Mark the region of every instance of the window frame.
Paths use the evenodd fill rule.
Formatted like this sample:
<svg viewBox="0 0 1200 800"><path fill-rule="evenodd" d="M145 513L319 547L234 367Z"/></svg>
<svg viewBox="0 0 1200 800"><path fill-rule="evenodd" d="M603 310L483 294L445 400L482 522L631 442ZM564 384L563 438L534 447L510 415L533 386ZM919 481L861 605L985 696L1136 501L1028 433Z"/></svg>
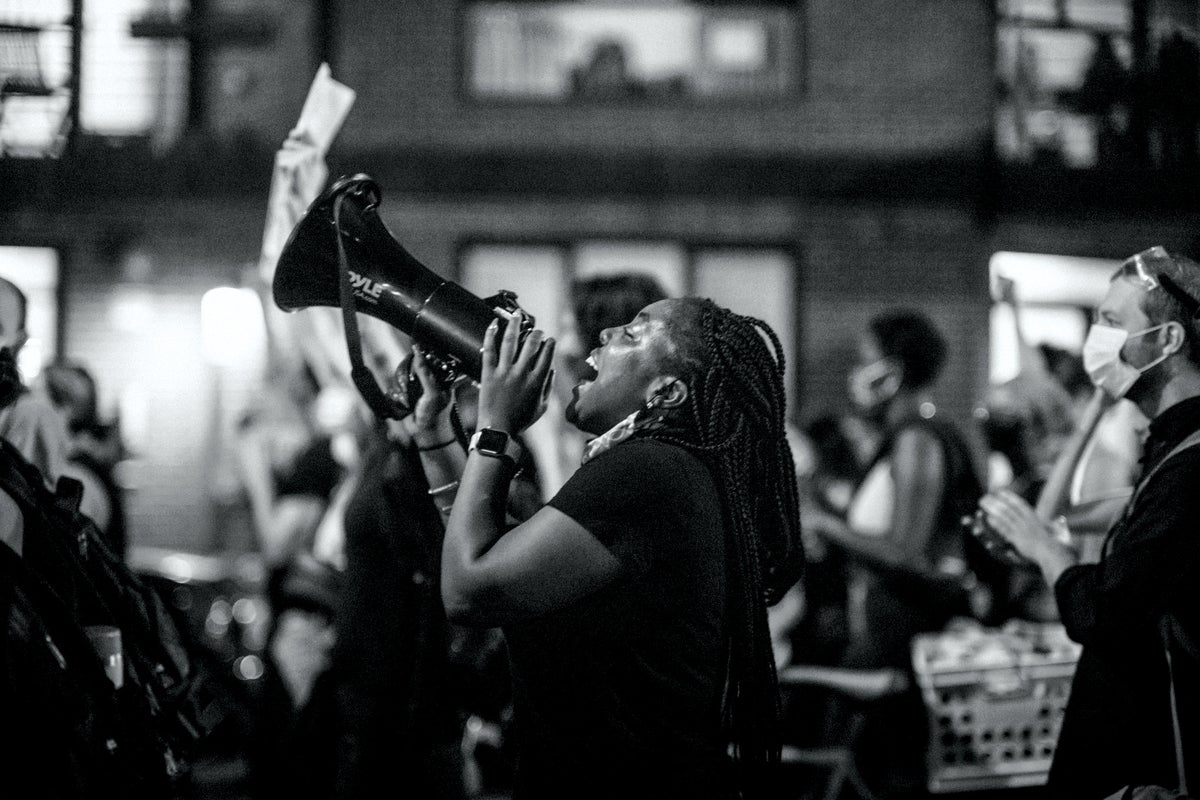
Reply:
<svg viewBox="0 0 1200 800"><path fill-rule="evenodd" d="M778 8L792 13L794 25L792 36L797 50L785 88L777 93L764 92L747 94L739 93L709 95L686 93L673 97L650 97L628 98L597 97L589 98L486 95L474 90L471 85L473 62L470 16L472 7L495 4L526 6L547 5L569 5L571 0L460 0L454 8L455 66L454 91L459 101L474 109L561 109L564 113L602 109L627 110L685 109L690 108L741 110L750 107L759 107L766 100L778 107L789 107L801 101L807 93L808 41L807 0L759 0L751 3L745 2L710 0L693 1L688 5L733 9L749 6ZM781 58L777 43L769 42L771 59ZM613 6L622 4L613 0Z"/></svg>
<svg viewBox="0 0 1200 800"><path fill-rule="evenodd" d="M678 246L684 254L683 296L693 296L697 285L698 254L707 251L741 250L782 253L790 262L790 300L792 330L788 332L775 331L789 356L785 389L787 393L789 418L795 417L803 405L804 366L803 348L804 307L802 301L804 289L803 249L796 241L779 238L747 239L730 239L699 237L679 237L633 233L598 233L594 231L583 231L573 234L525 235L467 234L458 239L453 250L451 273L447 278L460 283L463 279L465 262L473 248L489 246L559 248L563 251L559 290L565 295L577 270L575 253L579 245L600 242L666 244ZM753 311L742 309L740 313L761 316ZM489 291L498 291L506 286L489 287Z"/></svg>

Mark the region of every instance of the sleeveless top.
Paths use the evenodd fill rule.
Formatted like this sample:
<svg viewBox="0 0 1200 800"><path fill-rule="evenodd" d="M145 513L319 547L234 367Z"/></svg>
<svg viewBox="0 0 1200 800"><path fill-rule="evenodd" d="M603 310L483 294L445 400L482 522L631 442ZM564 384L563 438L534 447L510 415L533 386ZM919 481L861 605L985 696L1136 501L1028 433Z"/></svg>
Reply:
<svg viewBox="0 0 1200 800"><path fill-rule="evenodd" d="M861 666L906 666L908 642L915 633L938 630L960 609L946 593L955 576L965 575L968 564L967 539L961 528L961 518L974 510L983 488L966 442L959 430L943 420L913 417L888 430L876 456L851 501L847 519L854 530L864 536L891 537L902 542L904 532L893 531L892 521L896 502L893 463L895 444L902 434L919 428L938 440L944 459L944 486L940 497L928 499L938 504L935 528L922 548L920 561L923 572L873 565L853 564L849 590L848 607L852 661ZM936 579L942 576L951 580L944 582Z"/></svg>

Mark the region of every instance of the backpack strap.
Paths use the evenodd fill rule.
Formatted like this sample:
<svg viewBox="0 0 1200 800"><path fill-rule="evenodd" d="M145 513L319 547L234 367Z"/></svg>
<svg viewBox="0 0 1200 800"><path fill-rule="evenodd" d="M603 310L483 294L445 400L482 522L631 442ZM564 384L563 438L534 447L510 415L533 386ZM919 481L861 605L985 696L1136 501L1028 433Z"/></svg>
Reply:
<svg viewBox="0 0 1200 800"><path fill-rule="evenodd" d="M59 509L72 515L76 514L79 510L84 488L82 483L77 479L65 476L60 476L57 481L54 494L54 503Z"/></svg>
<svg viewBox="0 0 1200 800"><path fill-rule="evenodd" d="M1174 447L1169 453L1149 470L1138 482L1131 497L1127 508L1132 508L1144 488L1150 481L1171 458L1192 447L1200 445L1200 429L1191 434Z"/></svg>
<svg viewBox="0 0 1200 800"><path fill-rule="evenodd" d="M19 450L0 436L0 488L9 493L24 511L38 509L40 492L44 489L41 479L40 471L28 463Z"/></svg>
<svg viewBox="0 0 1200 800"><path fill-rule="evenodd" d="M1183 750L1176 689L1175 672L1171 653L1172 629L1171 618L1167 616L1160 620L1159 630L1161 635L1168 673L1173 739L1179 791L1186 795L1188 790L1184 765ZM1177 445L1139 480L1126 508L1126 515L1136 502L1142 490L1167 462L1175 456L1193 447L1200 445L1200 430L1192 433Z"/></svg>
<svg viewBox="0 0 1200 800"><path fill-rule="evenodd" d="M1160 621L1159 629L1163 644L1168 673L1173 734L1175 757L1179 792L1185 797L1188 793L1188 785L1186 776L1179 710L1179 705L1176 688L1175 670L1171 650L1172 635L1171 634L1172 626L1170 616L1164 616Z"/></svg>
<svg viewBox="0 0 1200 800"><path fill-rule="evenodd" d="M1189 448L1200 445L1200 429L1188 436L1174 447L1169 453L1139 478L1133 490L1118 519L1109 529L1102 549L1103 557L1107 557L1113 543L1114 536L1123 528L1143 490L1149 484L1151 480L1170 459Z"/></svg>

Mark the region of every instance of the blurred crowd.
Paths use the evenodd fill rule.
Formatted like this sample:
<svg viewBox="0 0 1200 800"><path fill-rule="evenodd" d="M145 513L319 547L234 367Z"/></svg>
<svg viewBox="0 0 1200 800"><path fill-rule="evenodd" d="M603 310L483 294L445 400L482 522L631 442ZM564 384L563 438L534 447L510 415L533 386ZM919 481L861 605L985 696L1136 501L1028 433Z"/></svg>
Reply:
<svg viewBox="0 0 1200 800"><path fill-rule="evenodd" d="M961 625L1061 624L1071 613L1047 566L1006 527L1007 509L1028 509L1075 559L1066 571L1106 559L1106 536L1130 504L1150 423L1145 402L1118 402L1087 356L1021 338L1019 299L1011 282L1000 280L996 299L1013 307L1020 356L1017 376L989 388L970 427L954 424L937 406L936 388L951 346L928 315L915 309L887 309L872 318L857 340L843 407L789 426L807 563L804 576L769 612L782 695L785 751L801 755L832 744L853 753L855 779L886 797L919 796L927 787L928 712L913 675L913 638ZM244 410L238 427L237 464L266 577L262 588L271 609L260 689L253 696L245 793L254 797L363 797L379 786L403 782L417 798L507 795L512 790L512 691L503 633L449 623L439 590L444 515L419 457L424 450L406 421L377 421L345 377L343 344L330 339L276 365L255 406ZM95 380L83 365L65 360L51 365L0 414L0 431L51 483L61 475L83 484L83 505L118 554L128 549L118 465L124 456L118 422L100 418ZM527 519L560 489L577 467L589 438L563 422L572 389L591 369L586 359L605 329L622 324L667 293L646 275L633 272L577 281L560 332L548 412L524 434L525 456L507 504L511 520ZM366 362L383 384L394 386L414 357L404 337L376 320L363 321ZM14 286L0 285L6 348L20 350L24 300ZM456 395L454 436L462 441L474 426L469 385ZM1200 274L1179 281L1185 298L1200 284ZM1162 338L1165 359L1182 345ZM1187 330L1183 345L1195 348L1196 330Z"/></svg>

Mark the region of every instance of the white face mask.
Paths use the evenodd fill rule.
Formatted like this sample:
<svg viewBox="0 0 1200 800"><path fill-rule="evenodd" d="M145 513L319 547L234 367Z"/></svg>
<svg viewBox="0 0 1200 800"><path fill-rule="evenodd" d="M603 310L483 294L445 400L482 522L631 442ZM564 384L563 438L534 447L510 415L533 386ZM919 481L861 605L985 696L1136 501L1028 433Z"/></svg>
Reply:
<svg viewBox="0 0 1200 800"><path fill-rule="evenodd" d="M1159 358L1140 368L1134 367L1121 359L1121 350L1129 339L1156 331L1166 326L1162 324L1130 334L1121 328L1092 324L1082 350L1084 367L1094 385L1116 399L1121 399L1144 373L1166 359L1169 354L1164 352Z"/></svg>
<svg viewBox="0 0 1200 800"><path fill-rule="evenodd" d="M882 359L851 371L849 378L849 391L852 403L860 410L871 411L894 395L898 385L893 379L893 370L888 360Z"/></svg>

